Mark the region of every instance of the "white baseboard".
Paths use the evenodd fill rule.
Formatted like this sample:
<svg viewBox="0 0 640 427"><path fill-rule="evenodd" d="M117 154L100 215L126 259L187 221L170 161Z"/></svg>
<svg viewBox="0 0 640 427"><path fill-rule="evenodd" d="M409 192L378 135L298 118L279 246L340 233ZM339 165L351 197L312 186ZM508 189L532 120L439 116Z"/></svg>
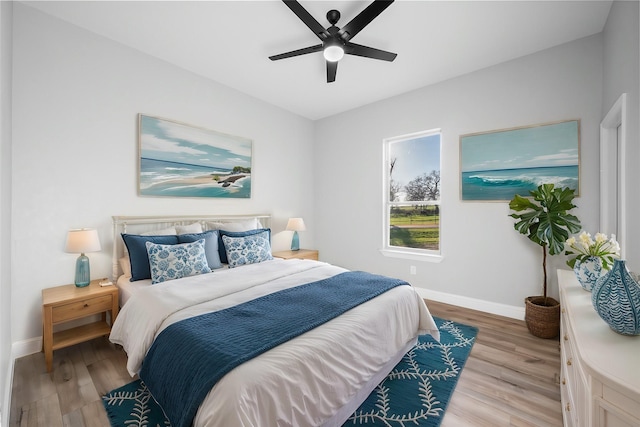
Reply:
<svg viewBox="0 0 640 427"><path fill-rule="evenodd" d="M520 320L524 320L525 312L524 306L513 306L476 299L468 297L445 293L431 290L423 288L415 287L421 297L444 303L472 309Z"/></svg>
<svg viewBox="0 0 640 427"><path fill-rule="evenodd" d="M32 354L37 353L42 351L42 337L37 337L26 340L12 343L12 355L13 359L23 357Z"/></svg>

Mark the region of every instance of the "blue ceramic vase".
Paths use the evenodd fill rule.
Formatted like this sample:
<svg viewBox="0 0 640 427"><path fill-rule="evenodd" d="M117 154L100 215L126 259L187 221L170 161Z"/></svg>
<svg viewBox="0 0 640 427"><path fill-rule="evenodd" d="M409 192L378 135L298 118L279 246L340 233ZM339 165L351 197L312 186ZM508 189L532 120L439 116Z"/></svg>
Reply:
<svg viewBox="0 0 640 427"><path fill-rule="evenodd" d="M640 335L640 285L636 282L627 269L624 261L615 259L613 267L609 272L602 275L596 282L592 290L592 303L599 316L616 332L625 335Z"/></svg>
<svg viewBox="0 0 640 427"><path fill-rule="evenodd" d="M574 272L579 283L584 290L588 291L592 291L593 287L598 279L608 271L602 268L602 262L601 257L591 256L582 260L576 260L574 267Z"/></svg>

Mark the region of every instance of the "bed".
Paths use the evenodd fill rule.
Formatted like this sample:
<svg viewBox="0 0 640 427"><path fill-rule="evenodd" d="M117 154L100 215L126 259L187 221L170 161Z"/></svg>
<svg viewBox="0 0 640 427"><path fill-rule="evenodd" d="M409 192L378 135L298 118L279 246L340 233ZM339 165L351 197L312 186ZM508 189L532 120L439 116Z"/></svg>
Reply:
<svg viewBox="0 0 640 427"><path fill-rule="evenodd" d="M405 282L361 272L354 272L319 261L273 259L268 245L271 219L269 215L235 216L137 217L114 217L113 278L120 290L122 308L113 326L110 339L124 348L128 356L127 369L132 376L140 375L165 411L174 426L341 426L414 344L418 335L428 333L438 338L438 329L424 302L413 288ZM162 280L162 275L151 273L153 279L142 279L135 273L136 251L131 239L163 241L165 234L174 230L191 236L189 243L178 243L202 258L202 247L213 242L198 237L216 234L219 254L226 251L225 263L209 272ZM154 260L154 251L163 244L148 244L151 271L159 265ZM251 256L236 254L238 243L249 245ZM255 241L262 253L254 257ZM234 364L226 363L227 357L234 360ZM265 344L267 337L275 343ZM249 350L244 346L258 346Z"/></svg>

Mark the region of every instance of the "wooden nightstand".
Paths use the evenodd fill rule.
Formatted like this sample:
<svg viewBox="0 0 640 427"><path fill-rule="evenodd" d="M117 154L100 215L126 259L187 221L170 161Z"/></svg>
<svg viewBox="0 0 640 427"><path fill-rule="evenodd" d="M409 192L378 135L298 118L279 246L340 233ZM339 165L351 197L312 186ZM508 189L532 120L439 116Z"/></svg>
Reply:
<svg viewBox="0 0 640 427"><path fill-rule="evenodd" d="M303 259L318 260L319 256L318 250L301 249L297 251L284 251L274 252L271 254L275 257L286 259Z"/></svg>
<svg viewBox="0 0 640 427"><path fill-rule="evenodd" d="M43 329L43 348L47 370L51 373L53 365L53 351L62 348L93 339L110 333L112 324L117 316L119 307L118 288L114 285L101 287L98 282L103 279L91 281L88 287L79 288L72 284L49 288L42 290ZM53 326L62 323L102 313L102 320L54 333ZM106 320L106 311L111 311L111 326Z"/></svg>

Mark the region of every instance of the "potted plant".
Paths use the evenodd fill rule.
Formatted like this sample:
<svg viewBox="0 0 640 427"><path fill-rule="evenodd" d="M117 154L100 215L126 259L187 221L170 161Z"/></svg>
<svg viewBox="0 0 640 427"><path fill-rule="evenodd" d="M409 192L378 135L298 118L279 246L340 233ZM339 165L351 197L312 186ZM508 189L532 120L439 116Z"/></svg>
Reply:
<svg viewBox="0 0 640 427"><path fill-rule="evenodd" d="M615 259L620 259L620 247L614 236L609 237L602 233L596 233L594 239L587 231L582 231L577 237L573 236L568 239L565 244L566 247L565 254L571 256L567 261L567 265L573 269L579 282L583 289L591 291L597 280L611 269Z"/></svg>
<svg viewBox="0 0 640 427"><path fill-rule="evenodd" d="M526 198L516 194L509 204L510 209L515 212L509 215L518 220L513 227L520 233L526 236L533 242L541 246L543 254L542 264L544 280L543 281L543 296L530 296L525 299L525 321L530 332L535 336L543 338L554 338L559 334L560 312L559 301L547 296L547 271L546 266L547 250L550 255L562 253L565 247L565 242L571 234L578 232L581 228L579 219L567 212L577 206L572 203L575 196L575 190L566 187L562 188L555 188L553 184L541 184L536 190L530 191L531 198Z"/></svg>

